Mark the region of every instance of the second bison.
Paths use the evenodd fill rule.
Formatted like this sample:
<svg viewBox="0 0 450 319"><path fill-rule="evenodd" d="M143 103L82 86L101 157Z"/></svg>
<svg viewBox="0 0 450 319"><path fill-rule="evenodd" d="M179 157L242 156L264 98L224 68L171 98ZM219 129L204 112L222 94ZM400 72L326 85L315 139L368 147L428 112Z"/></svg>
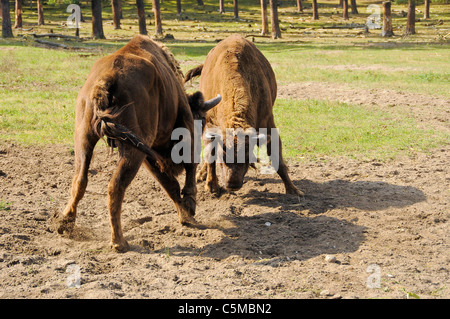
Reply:
<svg viewBox="0 0 450 319"><path fill-rule="evenodd" d="M303 196L302 192L295 187L289 176L287 167L282 157L281 141L278 135L272 137L275 127L273 108L277 93L277 86L274 73L269 62L253 43L239 35L232 35L221 42L209 52L203 65L189 71L184 78L186 82L195 77L200 75L200 90L206 98L212 98L219 93L222 97L222 101L207 113L207 129L216 128L216 137L220 136L222 158L216 157L221 160L207 161L199 174L204 176L206 168L206 188L212 192L218 192L220 188L216 172L216 164L221 165L226 189L235 190L242 188L244 177L251 163L252 149L255 144L251 139L262 138L267 142L267 152L272 162L277 161L277 172L284 182L286 193ZM244 134L244 139L240 139L235 135L230 137L229 131L236 132L240 130L244 132L253 132L253 134ZM245 161L236 160L239 150L245 151ZM211 143L212 134L206 137L206 143ZM277 143L278 147L272 148L272 143ZM274 148L276 154L271 153Z"/></svg>

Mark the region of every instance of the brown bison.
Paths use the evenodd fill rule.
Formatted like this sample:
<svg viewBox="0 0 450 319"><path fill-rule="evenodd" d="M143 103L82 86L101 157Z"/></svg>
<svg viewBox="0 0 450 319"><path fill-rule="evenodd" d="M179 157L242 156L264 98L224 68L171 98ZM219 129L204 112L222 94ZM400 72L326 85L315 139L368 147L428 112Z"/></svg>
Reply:
<svg viewBox="0 0 450 319"><path fill-rule="evenodd" d="M171 150L178 141L170 139L172 131L178 128L187 129L193 139L194 133L194 119L204 119L206 112L220 101L220 97L204 103L202 94L198 92L189 96L185 93L182 73L177 62L167 48L158 44L147 37L137 35L128 44L113 54L102 58L95 63L77 98L75 137L75 173L72 184L71 197L59 221L58 232L71 231L75 222L77 205L84 195L88 180L88 170L95 146L98 140L104 136L111 147L117 147L119 152L118 166L108 186L108 206L112 230L111 247L118 251L128 250L128 245L123 236L120 218L122 203L125 191L143 163L164 188L175 204L180 222L184 224L193 222L196 204L196 195L195 174L197 165L193 160L175 164L171 158ZM176 178L184 168L186 172L185 184L182 192Z"/></svg>
<svg viewBox="0 0 450 319"><path fill-rule="evenodd" d="M266 131L264 139L267 144L267 152L272 162L277 161L278 165L277 172L284 182L286 193L291 194L304 195L293 184L288 175L288 169L282 157L281 141L278 135L272 136L276 129L272 110L276 98L277 88L275 76L270 64L253 43L238 35L232 35L221 42L209 52L203 65L189 71L185 77L185 82L200 74L200 90L206 98L215 96L218 92L222 97L222 101L207 113L207 130L211 127L218 128L219 134L223 139L220 144L222 147L223 161L207 161L203 166L198 176L200 180L204 177L206 169L206 189L212 192L216 192L220 190L216 173L216 162L222 167L225 185L228 190L239 190L243 184L244 177L251 163L250 159L253 152L252 138L260 138L262 132ZM247 132L252 128L256 135L247 135L244 140L239 140L235 133L230 142L228 130L240 130ZM246 152L245 162L236 160L236 155L240 149ZM272 143L277 143L276 154L272 154ZM230 157L230 152L235 152Z"/></svg>

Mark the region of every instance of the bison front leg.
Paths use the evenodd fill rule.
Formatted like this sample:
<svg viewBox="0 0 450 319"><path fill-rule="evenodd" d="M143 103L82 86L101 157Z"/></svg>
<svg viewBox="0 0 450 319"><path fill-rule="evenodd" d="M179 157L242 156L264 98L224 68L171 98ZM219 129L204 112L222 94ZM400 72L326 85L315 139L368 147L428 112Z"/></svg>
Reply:
<svg viewBox="0 0 450 319"><path fill-rule="evenodd" d="M275 137L272 137L277 139L278 143L278 149L274 156L278 156L278 164L279 162L277 173L281 178L285 186L286 194L298 195L299 196L304 196L304 193L297 188L292 182L289 176L287 166L284 161L282 155L282 147L281 140L279 136ZM272 145L273 141L271 136L267 144L267 152L270 158L272 155Z"/></svg>
<svg viewBox="0 0 450 319"><path fill-rule="evenodd" d="M84 196L88 181L88 171L95 145L98 140L92 136L83 134L76 134L75 141L75 172L72 183L71 192L71 196L61 216L57 214L54 216L57 220L59 225L57 225L57 231L61 234L66 231L71 232L75 224L76 217L77 205Z"/></svg>
<svg viewBox="0 0 450 319"><path fill-rule="evenodd" d="M186 173L185 181L185 185L181 193L183 196L183 203L185 208L188 212L189 216L194 216L196 208L196 197L197 193L196 182L196 174L197 164L193 163L188 163L184 165Z"/></svg>
<svg viewBox="0 0 450 319"><path fill-rule="evenodd" d="M134 150L130 150L120 158L117 169L110 182L108 188L108 207L112 232L111 237L111 248L116 251L123 252L128 250L129 246L123 235L121 223L121 216L122 204L126 189L129 185L136 175L144 158L144 155L138 151Z"/></svg>
<svg viewBox="0 0 450 319"><path fill-rule="evenodd" d="M204 161L200 169L201 170L198 170L196 177L196 181L199 182L204 182L207 176L207 163L205 162Z"/></svg>
<svg viewBox="0 0 450 319"><path fill-rule="evenodd" d="M161 172L159 168L152 164L152 161L147 160L143 162L152 174L158 181L173 201L176 207L178 213L179 221L183 225L196 223L193 216L195 213L195 198L189 197L186 193L185 198L181 198L181 191L180 186L176 178L164 172Z"/></svg>
<svg viewBox="0 0 450 319"><path fill-rule="evenodd" d="M205 190L210 192L213 193L220 193L220 187L217 176L216 171L216 163L214 160L214 162L207 164L207 176L206 181Z"/></svg>

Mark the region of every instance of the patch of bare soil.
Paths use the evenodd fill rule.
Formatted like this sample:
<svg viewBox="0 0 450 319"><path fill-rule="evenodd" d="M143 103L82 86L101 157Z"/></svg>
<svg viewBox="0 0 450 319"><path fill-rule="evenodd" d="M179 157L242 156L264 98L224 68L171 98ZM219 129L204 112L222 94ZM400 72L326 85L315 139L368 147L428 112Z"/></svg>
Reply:
<svg viewBox="0 0 450 319"><path fill-rule="evenodd" d="M73 155L67 146L23 147L4 143L0 145L0 298L402 298L418 296L422 298L449 298L449 204L450 174L448 162L450 148L439 149L427 155L422 154L385 163L337 158L289 163L293 182L307 195L301 199L285 194L282 182L277 175L261 175L257 169L249 171L243 189L216 198L203 190L204 182L198 185L198 205L196 219L204 227L187 227L179 225L174 205L156 181L142 168L128 190L123 204L122 225L131 250L122 254L109 250L110 229L106 203L106 189L117 160L117 154L109 156L105 147L99 144L90 171L87 192L79 206L75 232L71 235L62 236L51 231L49 218L55 211L62 212L68 197L73 171ZM76 278L80 278L80 285L76 288Z"/></svg>

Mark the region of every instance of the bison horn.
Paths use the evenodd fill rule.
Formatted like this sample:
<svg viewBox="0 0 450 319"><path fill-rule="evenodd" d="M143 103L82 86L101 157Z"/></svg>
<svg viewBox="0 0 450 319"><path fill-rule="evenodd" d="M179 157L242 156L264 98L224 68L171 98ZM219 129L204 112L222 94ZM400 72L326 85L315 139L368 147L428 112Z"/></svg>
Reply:
<svg viewBox="0 0 450 319"><path fill-rule="evenodd" d="M259 134L255 136L252 137L252 139L257 140L261 139L265 139L266 137L266 135L261 133L262 134Z"/></svg>
<svg viewBox="0 0 450 319"><path fill-rule="evenodd" d="M269 135L263 134L261 133L257 135L252 137L252 139L257 141L261 144L262 143L269 143L271 140L271 136Z"/></svg>
<svg viewBox="0 0 450 319"><path fill-rule="evenodd" d="M220 134L212 132L207 132L209 131L205 132L205 139L211 140L221 136Z"/></svg>
<svg viewBox="0 0 450 319"><path fill-rule="evenodd" d="M204 110L205 112L209 110L218 104L222 99L221 95L219 93L216 97L204 102Z"/></svg>

